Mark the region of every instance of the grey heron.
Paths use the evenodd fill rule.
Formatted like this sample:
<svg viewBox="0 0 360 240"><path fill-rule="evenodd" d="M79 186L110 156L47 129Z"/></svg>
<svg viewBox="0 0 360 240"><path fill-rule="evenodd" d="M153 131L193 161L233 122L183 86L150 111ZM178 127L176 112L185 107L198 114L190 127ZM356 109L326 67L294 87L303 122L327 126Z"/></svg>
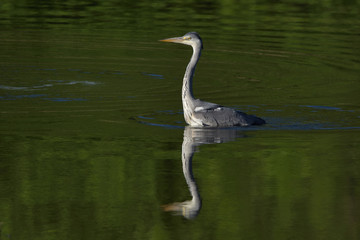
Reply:
<svg viewBox="0 0 360 240"><path fill-rule="evenodd" d="M251 115L217 104L203 101L199 99L195 99L193 94L192 83L195 70L197 63L199 60L203 46L202 40L198 33L194 32L190 32L181 37L167 38L159 41L168 42L179 43L192 46L193 49L193 53L184 75L182 89L182 100L185 122L191 126L196 127L220 127L241 126L243 127L253 125L261 125L266 123L264 120L258 117Z"/></svg>

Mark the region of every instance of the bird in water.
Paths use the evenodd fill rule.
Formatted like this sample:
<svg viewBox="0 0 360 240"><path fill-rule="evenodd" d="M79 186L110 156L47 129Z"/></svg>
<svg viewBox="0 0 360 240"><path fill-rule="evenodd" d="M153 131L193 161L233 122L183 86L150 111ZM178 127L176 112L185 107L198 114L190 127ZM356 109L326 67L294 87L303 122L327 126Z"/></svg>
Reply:
<svg viewBox="0 0 360 240"><path fill-rule="evenodd" d="M192 83L196 65L199 60L203 47L202 40L198 33L194 32L190 32L181 37L168 38L159 41L168 42L179 43L192 46L193 52L191 59L186 69L183 80L182 93L182 100L185 122L193 127L222 127L241 126L243 127L253 125L261 125L266 123L264 120L258 117L251 115L217 104L203 101L199 99L195 99L193 94Z"/></svg>

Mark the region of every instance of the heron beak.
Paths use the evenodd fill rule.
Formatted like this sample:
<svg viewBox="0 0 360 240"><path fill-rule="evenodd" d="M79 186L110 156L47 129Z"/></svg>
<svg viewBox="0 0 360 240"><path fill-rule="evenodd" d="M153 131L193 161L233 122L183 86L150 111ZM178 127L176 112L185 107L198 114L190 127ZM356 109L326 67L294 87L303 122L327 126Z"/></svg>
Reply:
<svg viewBox="0 0 360 240"><path fill-rule="evenodd" d="M185 40L181 37L175 37L173 38L169 38L160 40L158 41L167 42L181 43Z"/></svg>

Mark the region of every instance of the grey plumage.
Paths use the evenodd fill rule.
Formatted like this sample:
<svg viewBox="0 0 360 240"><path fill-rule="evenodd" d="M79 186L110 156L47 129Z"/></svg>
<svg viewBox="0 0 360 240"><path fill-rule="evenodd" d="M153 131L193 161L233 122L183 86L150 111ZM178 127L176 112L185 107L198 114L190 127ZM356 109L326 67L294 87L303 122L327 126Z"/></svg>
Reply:
<svg viewBox="0 0 360 240"><path fill-rule="evenodd" d="M199 127L218 127L241 126L260 125L265 124L264 120L255 116L251 115L226 107L216 104L195 99L193 95L192 82L197 62L199 60L203 46L202 41L198 33L194 32L189 32L182 37L170 38L161 40L159 41L180 43L192 46L193 50L193 54L187 67L185 73L183 80L182 95L182 100L185 120L189 125Z"/></svg>
<svg viewBox="0 0 360 240"><path fill-rule="evenodd" d="M203 107L199 108L193 112L193 116L198 119L202 119L202 125L205 126L218 127L241 126L260 125L265 124L264 120L255 116L251 115L226 107L219 105L201 101L198 99L195 101L199 101Z"/></svg>

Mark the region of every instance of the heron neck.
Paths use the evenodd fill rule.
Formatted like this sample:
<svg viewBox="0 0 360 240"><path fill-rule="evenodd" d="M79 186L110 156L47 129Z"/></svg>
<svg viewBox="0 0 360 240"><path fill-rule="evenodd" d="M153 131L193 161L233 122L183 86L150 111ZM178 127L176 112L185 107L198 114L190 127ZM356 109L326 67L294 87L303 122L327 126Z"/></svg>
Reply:
<svg viewBox="0 0 360 240"><path fill-rule="evenodd" d="M193 53L190 61L186 69L186 71L183 80L182 93L182 97L183 101L190 101L194 100L193 90L192 86L192 82L196 66L201 54L201 47L199 46L193 46Z"/></svg>

